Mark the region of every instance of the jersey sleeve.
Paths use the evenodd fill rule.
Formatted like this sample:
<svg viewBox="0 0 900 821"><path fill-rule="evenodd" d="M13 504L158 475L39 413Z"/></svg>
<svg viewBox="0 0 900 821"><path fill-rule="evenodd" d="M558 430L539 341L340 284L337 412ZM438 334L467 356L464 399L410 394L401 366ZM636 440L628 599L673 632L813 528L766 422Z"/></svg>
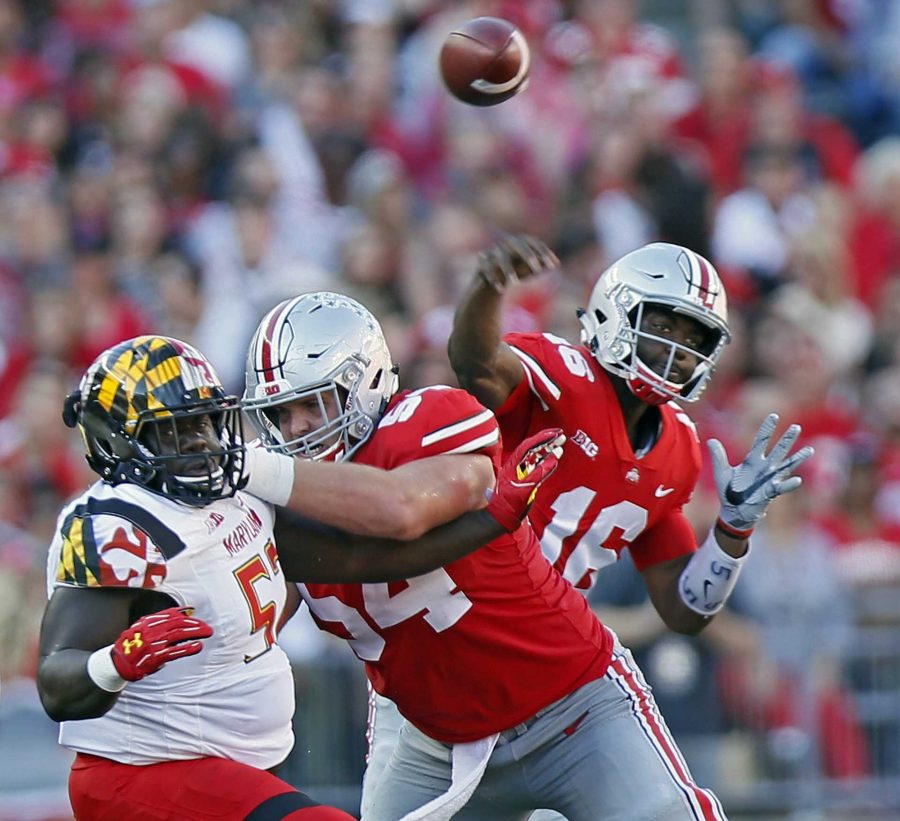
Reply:
<svg viewBox="0 0 900 821"><path fill-rule="evenodd" d="M524 439L529 429L534 413L538 410L546 411L561 398L562 390L557 380L543 363L553 360L552 345L544 335L531 333L512 333L505 336L504 340L523 365L524 378L496 412L508 448Z"/></svg>
<svg viewBox="0 0 900 821"><path fill-rule="evenodd" d="M536 399L544 409L559 401L563 392L560 376L554 372L561 359L559 352L560 343L567 348L571 348L570 343L548 334L521 334L513 333L506 336L504 340L523 365L527 387L532 399Z"/></svg>
<svg viewBox="0 0 900 821"><path fill-rule="evenodd" d="M656 522L653 527L644 531L631 543L630 550L635 565L640 572L652 565L667 561L695 551L697 546L694 531L680 506L669 511Z"/></svg>
<svg viewBox="0 0 900 821"><path fill-rule="evenodd" d="M500 453L500 433L495 415L464 390L442 386L433 386L404 395L389 408L380 422L375 443L379 452L378 464L388 468L414 460L445 454L482 453L491 457L497 464Z"/></svg>
<svg viewBox="0 0 900 821"><path fill-rule="evenodd" d="M167 573L167 561L184 549L185 545L179 536L143 508L125 501L89 499L73 508L62 518L51 548L48 577L51 586L154 588L163 583Z"/></svg>

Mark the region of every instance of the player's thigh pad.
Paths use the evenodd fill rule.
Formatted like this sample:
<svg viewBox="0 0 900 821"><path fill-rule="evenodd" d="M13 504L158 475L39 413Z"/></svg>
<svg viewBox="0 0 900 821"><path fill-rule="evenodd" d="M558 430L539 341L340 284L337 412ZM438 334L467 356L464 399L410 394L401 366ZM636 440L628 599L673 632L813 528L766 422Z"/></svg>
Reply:
<svg viewBox="0 0 900 821"><path fill-rule="evenodd" d="M224 821L296 821L345 821L353 817L335 808L321 806L271 773L226 759L212 758L167 762L144 766L133 766L91 756L77 755L69 778L69 795L77 821L202 821L217 819Z"/></svg>
<svg viewBox="0 0 900 821"><path fill-rule="evenodd" d="M363 778L361 802L361 814L364 818L370 815L374 791L381 780L383 772L390 758L397 741L401 726L404 720L394 702L379 695L369 686L369 715L367 731L368 748L367 765Z"/></svg>

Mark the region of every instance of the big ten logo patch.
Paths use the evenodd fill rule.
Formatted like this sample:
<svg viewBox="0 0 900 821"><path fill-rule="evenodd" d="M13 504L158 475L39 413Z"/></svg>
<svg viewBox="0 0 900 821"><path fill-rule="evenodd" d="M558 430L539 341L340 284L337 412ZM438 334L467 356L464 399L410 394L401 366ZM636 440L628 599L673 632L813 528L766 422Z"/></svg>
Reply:
<svg viewBox="0 0 900 821"><path fill-rule="evenodd" d="M211 533L220 525L224 522L225 517L220 513L214 511L210 513L206 520L207 533Z"/></svg>
<svg viewBox="0 0 900 821"><path fill-rule="evenodd" d="M578 429L572 437L572 442L583 450L586 455L592 459L596 457L599 449L597 444L593 442L589 436L583 431Z"/></svg>

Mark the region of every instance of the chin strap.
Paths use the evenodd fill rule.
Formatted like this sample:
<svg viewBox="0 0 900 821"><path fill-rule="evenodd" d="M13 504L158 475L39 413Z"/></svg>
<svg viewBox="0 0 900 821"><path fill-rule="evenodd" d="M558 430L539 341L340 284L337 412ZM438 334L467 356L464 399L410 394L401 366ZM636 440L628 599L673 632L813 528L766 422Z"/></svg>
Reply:
<svg viewBox="0 0 900 821"><path fill-rule="evenodd" d="M74 428L77 426L81 407L81 401L80 390L75 390L68 395L64 401L62 416L63 420L67 427Z"/></svg>
<svg viewBox="0 0 900 821"><path fill-rule="evenodd" d="M657 406L665 403L672 398L668 395L660 392L652 385L636 374L627 379L627 384L633 395L645 404Z"/></svg>

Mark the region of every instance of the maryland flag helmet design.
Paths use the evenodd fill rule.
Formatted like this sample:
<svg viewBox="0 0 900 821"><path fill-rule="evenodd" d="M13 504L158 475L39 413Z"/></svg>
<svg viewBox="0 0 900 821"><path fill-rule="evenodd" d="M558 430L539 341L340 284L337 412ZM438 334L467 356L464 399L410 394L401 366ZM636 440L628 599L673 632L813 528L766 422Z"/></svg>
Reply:
<svg viewBox="0 0 900 821"><path fill-rule="evenodd" d="M245 459L239 402L236 396L227 396L211 363L193 347L175 339L158 336L141 336L120 343L101 353L84 374L79 388L66 399L63 417L67 425L79 428L86 447L86 458L92 469L111 484L130 482L177 501L198 506L233 495L240 486Z"/></svg>

